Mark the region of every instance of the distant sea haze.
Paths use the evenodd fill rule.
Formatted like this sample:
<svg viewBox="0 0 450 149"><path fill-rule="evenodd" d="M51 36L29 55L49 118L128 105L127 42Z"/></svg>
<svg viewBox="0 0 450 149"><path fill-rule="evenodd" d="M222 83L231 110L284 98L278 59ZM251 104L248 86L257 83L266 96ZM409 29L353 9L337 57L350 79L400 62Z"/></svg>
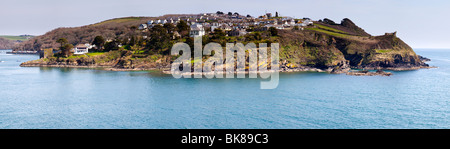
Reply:
<svg viewBox="0 0 450 149"><path fill-rule="evenodd" d="M388 77L378 76L351 76L343 74L313 73L280 73L280 80L278 88L271 90L260 90L260 79L175 79L170 75L150 71L119 72L90 69L33 67L18 67L21 62L38 59L38 55L15 55L0 53L0 77L0 128L178 128L182 129L187 128L450 128L450 110L447 106L450 98L450 50L415 49L416 53L432 60L429 64L440 68L397 72L393 72L393 76Z"/></svg>

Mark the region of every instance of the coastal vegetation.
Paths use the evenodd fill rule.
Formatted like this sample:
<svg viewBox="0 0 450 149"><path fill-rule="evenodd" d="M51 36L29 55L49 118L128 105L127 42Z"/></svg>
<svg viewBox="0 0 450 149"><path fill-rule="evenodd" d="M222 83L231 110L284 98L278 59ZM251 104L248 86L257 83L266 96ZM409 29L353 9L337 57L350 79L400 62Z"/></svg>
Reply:
<svg viewBox="0 0 450 149"><path fill-rule="evenodd" d="M372 36L348 19L343 19L340 24L328 19L315 21L313 25L280 29L273 27L261 30L261 26L251 25L246 28L247 34L238 36L230 36L228 31L218 28L213 30L209 29L207 34L202 36L204 46L208 42L216 42L225 47L226 43L267 43L270 48L270 43L280 43L280 60L282 70L302 70L311 68L338 73L346 72L350 68L375 69L415 69L427 67L409 46L396 36L396 33L389 33L379 36ZM14 47L14 51L26 50L57 49L59 52L39 60L23 63L22 66L86 67L106 67L116 70L137 70L168 69L176 56L170 56L170 50L175 43L182 42L186 43L193 49L195 40L189 35L190 29L188 22L181 20L178 24L166 23L146 29L138 29L138 25L155 18L143 17L129 17L109 20L87 26L72 28L59 28ZM86 43L95 45L86 55L71 55L70 49L75 45ZM211 55L203 55L204 60Z"/></svg>

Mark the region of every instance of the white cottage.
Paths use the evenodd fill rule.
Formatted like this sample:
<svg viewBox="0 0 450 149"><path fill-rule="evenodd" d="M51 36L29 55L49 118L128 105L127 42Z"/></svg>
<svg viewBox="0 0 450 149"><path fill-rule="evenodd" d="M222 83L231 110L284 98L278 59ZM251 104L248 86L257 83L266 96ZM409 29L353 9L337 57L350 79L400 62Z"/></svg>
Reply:
<svg viewBox="0 0 450 149"><path fill-rule="evenodd" d="M146 24L141 24L138 28L139 30L143 30L148 28L148 25Z"/></svg>
<svg viewBox="0 0 450 149"><path fill-rule="evenodd" d="M203 26L200 24L194 24L190 26L190 37L194 37L201 36L205 35L205 31Z"/></svg>
<svg viewBox="0 0 450 149"><path fill-rule="evenodd" d="M88 53L88 50L90 46L90 44L79 44L75 46L74 50L74 54L84 54Z"/></svg>
<svg viewBox="0 0 450 149"><path fill-rule="evenodd" d="M151 25L155 22L153 20L149 20L147 23L149 27Z"/></svg>

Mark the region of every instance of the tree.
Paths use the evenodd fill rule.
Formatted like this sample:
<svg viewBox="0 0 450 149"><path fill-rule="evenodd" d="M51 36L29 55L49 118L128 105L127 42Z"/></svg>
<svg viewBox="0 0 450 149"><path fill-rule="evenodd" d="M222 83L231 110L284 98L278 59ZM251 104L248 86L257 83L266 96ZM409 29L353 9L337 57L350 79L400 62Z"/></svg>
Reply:
<svg viewBox="0 0 450 149"><path fill-rule="evenodd" d="M277 36L278 34L278 32L276 28L274 27L270 27L268 31L269 31L271 36Z"/></svg>
<svg viewBox="0 0 450 149"><path fill-rule="evenodd" d="M95 40L91 43L96 46L98 50L102 50L103 48L103 46L105 42L104 38L101 36L97 36L93 39Z"/></svg>
<svg viewBox="0 0 450 149"><path fill-rule="evenodd" d="M60 38L55 42L60 43L60 49L62 49L63 45L69 42L68 41L66 38Z"/></svg>
<svg viewBox="0 0 450 149"><path fill-rule="evenodd" d="M324 23L326 24L335 25L337 25L334 21L327 18L324 18L323 21L319 21Z"/></svg>
<svg viewBox="0 0 450 149"><path fill-rule="evenodd" d="M41 49L42 43L40 40L36 39L33 44L33 49Z"/></svg>
<svg viewBox="0 0 450 149"><path fill-rule="evenodd" d="M131 36L131 37L128 44L131 46L133 46L137 44L138 42L135 36Z"/></svg>
<svg viewBox="0 0 450 149"><path fill-rule="evenodd" d="M104 51L112 51L117 50L119 49L118 44L119 46L119 42L118 40L114 40L110 42L106 42L104 46Z"/></svg>
<svg viewBox="0 0 450 149"><path fill-rule="evenodd" d="M261 40L262 38L261 34L258 32L253 32L255 33L251 33L247 34L244 36L246 41L253 42L251 41Z"/></svg>
<svg viewBox="0 0 450 149"><path fill-rule="evenodd" d="M226 43L226 34L223 30L217 28L213 30L215 31L214 32L211 37L212 38L210 38L212 42L214 42L218 43L222 45L225 45Z"/></svg>
<svg viewBox="0 0 450 149"><path fill-rule="evenodd" d="M169 32L167 33L173 33L175 31L176 27L171 23L166 23L162 26Z"/></svg>
<svg viewBox="0 0 450 149"><path fill-rule="evenodd" d="M216 40L214 41L219 42L219 40L222 40L226 38L226 33L222 30L218 28L216 28L215 30L214 28L214 33L212 35L211 39Z"/></svg>
<svg viewBox="0 0 450 149"><path fill-rule="evenodd" d="M70 50L73 49L73 45L71 44L64 44L66 45L62 46L61 51L62 49L62 53L67 57L70 56L71 53Z"/></svg>
<svg viewBox="0 0 450 149"><path fill-rule="evenodd" d="M232 12L228 12L228 15L231 16L234 14Z"/></svg>
<svg viewBox="0 0 450 149"><path fill-rule="evenodd" d="M189 29L190 29L186 22L184 21L180 21L176 26L176 28L179 33L181 37L184 37L188 35L189 33Z"/></svg>
<svg viewBox="0 0 450 149"><path fill-rule="evenodd" d="M278 13L277 11L275 17L279 17Z"/></svg>
<svg viewBox="0 0 450 149"><path fill-rule="evenodd" d="M167 29L162 26L158 25L155 25L150 31L149 37L151 37L145 42L147 42L146 45L149 49L154 50L154 52L162 53L165 50L169 49L172 44L171 41L171 37L167 31Z"/></svg>
<svg viewBox="0 0 450 149"><path fill-rule="evenodd" d="M187 31L189 30L189 27L185 21L181 20L176 26L176 27L178 31L178 32Z"/></svg>
<svg viewBox="0 0 450 149"><path fill-rule="evenodd" d="M191 37L187 37L185 41L186 45L187 43L191 49L194 49L194 39Z"/></svg>
<svg viewBox="0 0 450 149"><path fill-rule="evenodd" d="M220 15L225 14L223 12L219 11L217 11L216 14Z"/></svg>

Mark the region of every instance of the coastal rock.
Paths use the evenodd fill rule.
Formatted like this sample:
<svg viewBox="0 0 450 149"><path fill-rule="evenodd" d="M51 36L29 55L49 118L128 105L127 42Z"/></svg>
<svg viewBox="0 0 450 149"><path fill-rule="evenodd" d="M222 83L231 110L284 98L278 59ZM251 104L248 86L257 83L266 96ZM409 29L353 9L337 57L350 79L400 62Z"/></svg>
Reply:
<svg viewBox="0 0 450 149"><path fill-rule="evenodd" d="M431 61L431 59L424 57L420 55L418 55L419 59L423 62L427 62Z"/></svg>
<svg viewBox="0 0 450 149"><path fill-rule="evenodd" d="M338 74L345 73L349 72L351 69L348 61L340 61L342 62L338 63L336 67L334 67L330 73L334 74Z"/></svg>
<svg viewBox="0 0 450 149"><path fill-rule="evenodd" d="M347 75L360 76L389 76L394 75L390 72L386 72L382 70L378 70L375 72L371 72L367 70L363 70L359 71L351 71L346 73Z"/></svg>

